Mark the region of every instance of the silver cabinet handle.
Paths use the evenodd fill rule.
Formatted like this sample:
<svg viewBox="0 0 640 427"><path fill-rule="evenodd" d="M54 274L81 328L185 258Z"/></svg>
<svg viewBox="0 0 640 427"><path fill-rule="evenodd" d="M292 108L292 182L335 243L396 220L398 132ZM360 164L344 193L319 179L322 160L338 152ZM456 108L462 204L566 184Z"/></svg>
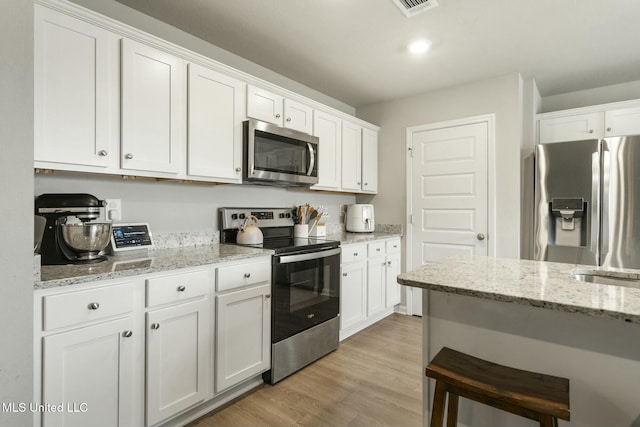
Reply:
<svg viewBox="0 0 640 427"><path fill-rule="evenodd" d="M124 331L122 334L122 336L126 338L130 338L133 334L133 332L129 330L128 331Z"/></svg>
<svg viewBox="0 0 640 427"><path fill-rule="evenodd" d="M289 117L287 117L286 120L287 122L291 122L292 119Z"/></svg>
<svg viewBox="0 0 640 427"><path fill-rule="evenodd" d="M187 288L183 285L181 285L177 287L177 291L180 292L184 292L186 289Z"/></svg>
<svg viewBox="0 0 640 427"><path fill-rule="evenodd" d="M240 167L236 167L238 168L235 168L236 173L237 172L241 172L242 169Z"/></svg>
<svg viewBox="0 0 640 427"><path fill-rule="evenodd" d="M358 254L359 253L355 252L354 251L353 256L358 256Z"/></svg>
<svg viewBox="0 0 640 427"><path fill-rule="evenodd" d="M485 235L482 233L478 233L476 237L477 237L477 239L481 241L485 239Z"/></svg>
<svg viewBox="0 0 640 427"><path fill-rule="evenodd" d="M153 323L150 325L151 329L156 330L160 328L160 324L158 323Z"/></svg>
<svg viewBox="0 0 640 427"><path fill-rule="evenodd" d="M343 275L345 277L349 274L345 272L341 275Z"/></svg>
<svg viewBox="0 0 640 427"><path fill-rule="evenodd" d="M265 297L266 299L270 299L271 297L271 295L270 294L266 294Z"/></svg>
<svg viewBox="0 0 640 427"><path fill-rule="evenodd" d="M251 274L249 273L245 273L244 276L246 278L250 278Z"/></svg>
<svg viewBox="0 0 640 427"><path fill-rule="evenodd" d="M358 186L362 184L361 183L359 180L357 183Z"/></svg>
<svg viewBox="0 0 640 427"><path fill-rule="evenodd" d="M127 160L133 159L133 157L132 153L128 153L125 155L125 159L129 159Z"/></svg>
<svg viewBox="0 0 640 427"><path fill-rule="evenodd" d="M388 263L384 262L381 264L383 267L387 265L387 264Z"/></svg>
<svg viewBox="0 0 640 427"><path fill-rule="evenodd" d="M275 118L280 118L281 116L278 112L275 116Z"/></svg>
<svg viewBox="0 0 640 427"><path fill-rule="evenodd" d="M387 264L389 266L391 266L391 261L388 261Z"/></svg>
<svg viewBox="0 0 640 427"><path fill-rule="evenodd" d="M100 307L99 303L95 302L88 304L88 308L91 310L96 310Z"/></svg>
<svg viewBox="0 0 640 427"><path fill-rule="evenodd" d="M368 186L368 183L366 182L365 181L364 186Z"/></svg>
<svg viewBox="0 0 640 427"><path fill-rule="evenodd" d="M606 130L607 131L609 132L613 130L612 129L611 127L607 127Z"/></svg>
<svg viewBox="0 0 640 427"><path fill-rule="evenodd" d="M376 251L380 252L382 250L380 248L376 248Z"/></svg>
<svg viewBox="0 0 640 427"><path fill-rule="evenodd" d="M100 150L98 153L98 155L104 157L108 155L108 152L105 150Z"/></svg>

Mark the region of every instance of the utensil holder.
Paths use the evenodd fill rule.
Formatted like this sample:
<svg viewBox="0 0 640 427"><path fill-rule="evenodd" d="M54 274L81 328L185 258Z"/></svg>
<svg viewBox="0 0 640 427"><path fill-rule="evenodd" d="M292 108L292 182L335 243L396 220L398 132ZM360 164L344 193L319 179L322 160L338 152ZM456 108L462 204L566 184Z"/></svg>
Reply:
<svg viewBox="0 0 640 427"><path fill-rule="evenodd" d="M294 237L299 238L305 238L309 236L309 233L308 224L295 224L294 227Z"/></svg>

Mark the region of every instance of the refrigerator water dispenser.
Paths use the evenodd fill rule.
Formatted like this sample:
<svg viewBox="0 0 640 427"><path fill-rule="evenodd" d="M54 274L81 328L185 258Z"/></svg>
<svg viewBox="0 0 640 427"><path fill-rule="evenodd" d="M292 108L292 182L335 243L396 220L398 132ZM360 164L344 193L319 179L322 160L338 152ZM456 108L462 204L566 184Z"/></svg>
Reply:
<svg viewBox="0 0 640 427"><path fill-rule="evenodd" d="M587 204L583 198L553 198L550 204L551 216L553 219L549 225L549 239L552 244L563 246L573 246L577 247L586 246L587 238L587 223L585 215L587 211Z"/></svg>

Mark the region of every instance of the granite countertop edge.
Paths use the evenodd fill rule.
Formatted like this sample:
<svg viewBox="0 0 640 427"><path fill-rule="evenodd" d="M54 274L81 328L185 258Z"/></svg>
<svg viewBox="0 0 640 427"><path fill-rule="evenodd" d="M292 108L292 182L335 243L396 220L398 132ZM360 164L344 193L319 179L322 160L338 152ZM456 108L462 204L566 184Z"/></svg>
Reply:
<svg viewBox="0 0 640 427"><path fill-rule="evenodd" d="M538 261L473 256L448 258L399 275L397 281L402 285L442 292L572 313L577 313L640 324L640 287L630 287L582 282L571 278L569 274L595 270L605 275L639 279L640 274L639 270L623 269L605 269L589 266Z"/></svg>

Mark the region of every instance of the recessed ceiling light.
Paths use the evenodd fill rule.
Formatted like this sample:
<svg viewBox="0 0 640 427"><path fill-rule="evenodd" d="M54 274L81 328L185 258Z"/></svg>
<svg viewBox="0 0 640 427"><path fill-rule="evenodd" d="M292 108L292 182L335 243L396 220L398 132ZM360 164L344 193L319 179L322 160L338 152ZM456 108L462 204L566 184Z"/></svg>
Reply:
<svg viewBox="0 0 640 427"><path fill-rule="evenodd" d="M429 50L431 43L429 40L421 39L423 40L418 40L414 41L409 44L408 49L411 53L418 55L418 54L422 54Z"/></svg>

